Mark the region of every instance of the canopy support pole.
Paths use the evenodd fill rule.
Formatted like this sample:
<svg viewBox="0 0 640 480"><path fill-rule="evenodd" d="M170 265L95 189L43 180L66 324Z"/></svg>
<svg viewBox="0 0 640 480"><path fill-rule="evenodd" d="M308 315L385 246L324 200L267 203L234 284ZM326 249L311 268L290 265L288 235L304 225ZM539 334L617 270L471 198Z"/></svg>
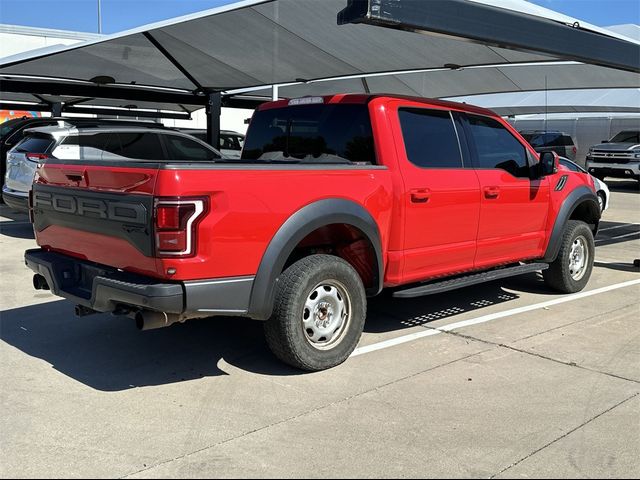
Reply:
<svg viewBox="0 0 640 480"><path fill-rule="evenodd" d="M62 102L56 102L51 104L51 113L53 117L61 117L62 115Z"/></svg>
<svg viewBox="0 0 640 480"><path fill-rule="evenodd" d="M220 92L214 92L207 95L206 113L207 123L207 135L206 133L207 143L217 149L219 148L220 126L221 106L222 96Z"/></svg>

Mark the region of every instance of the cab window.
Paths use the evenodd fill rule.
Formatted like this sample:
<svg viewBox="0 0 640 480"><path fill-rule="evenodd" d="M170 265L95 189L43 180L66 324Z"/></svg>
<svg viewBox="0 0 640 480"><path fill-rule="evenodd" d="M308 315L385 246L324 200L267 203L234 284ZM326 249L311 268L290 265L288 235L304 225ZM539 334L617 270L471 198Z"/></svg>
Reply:
<svg viewBox="0 0 640 480"><path fill-rule="evenodd" d="M452 118L448 111L434 110L415 108L400 108L399 116L407 157L410 162L419 167L426 168L437 168L441 169L462 168L463 164L458 139Z"/></svg>
<svg viewBox="0 0 640 480"><path fill-rule="evenodd" d="M467 115L470 137L476 153L475 158L476 168L483 169L503 169L515 177L530 177L530 170L526 148L498 121L489 117L473 115Z"/></svg>

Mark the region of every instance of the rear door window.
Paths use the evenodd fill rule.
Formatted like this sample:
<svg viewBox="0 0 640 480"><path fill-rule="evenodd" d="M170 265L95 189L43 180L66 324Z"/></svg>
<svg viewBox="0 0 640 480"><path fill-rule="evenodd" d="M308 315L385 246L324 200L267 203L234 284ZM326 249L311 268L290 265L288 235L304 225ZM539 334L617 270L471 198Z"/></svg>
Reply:
<svg viewBox="0 0 640 480"><path fill-rule="evenodd" d="M562 135L557 133L548 133L544 135L545 141L545 146L553 147L558 146L562 146L563 144L562 139Z"/></svg>
<svg viewBox="0 0 640 480"><path fill-rule="evenodd" d="M145 160L164 160L166 157L158 134L149 132L119 132L111 138L106 150L115 155L126 158Z"/></svg>
<svg viewBox="0 0 640 480"><path fill-rule="evenodd" d="M467 115L467 119L472 143L475 147L475 167L481 169L502 169L517 177L529 177L530 171L525 147L498 121L489 117L473 115Z"/></svg>
<svg viewBox="0 0 640 480"><path fill-rule="evenodd" d="M433 110L414 108L400 108L399 116L407 157L412 164L424 168L438 168L442 169L455 168L462 168L463 164L457 134L450 113L446 111Z"/></svg>
<svg viewBox="0 0 640 480"><path fill-rule="evenodd" d="M112 134L104 133L97 133L95 134L89 134L71 135L63 139L58 146L54 149L53 154L57 159L72 160L101 160L107 143Z"/></svg>
<svg viewBox="0 0 640 480"><path fill-rule="evenodd" d="M197 142L188 138L177 135L166 135L165 138L169 159L174 160L199 161L213 160L214 159L221 158L216 153Z"/></svg>
<svg viewBox="0 0 640 480"><path fill-rule="evenodd" d="M51 136L43 134L32 134L24 138L15 148L17 152L26 153L47 153L49 149L53 144L54 140Z"/></svg>

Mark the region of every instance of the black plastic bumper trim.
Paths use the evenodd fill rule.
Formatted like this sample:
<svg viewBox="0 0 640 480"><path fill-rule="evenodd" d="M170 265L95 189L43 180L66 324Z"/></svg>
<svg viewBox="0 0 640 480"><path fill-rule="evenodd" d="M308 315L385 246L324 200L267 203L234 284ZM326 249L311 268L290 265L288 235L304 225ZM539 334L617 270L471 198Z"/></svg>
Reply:
<svg viewBox="0 0 640 480"><path fill-rule="evenodd" d="M2 194L2 198L6 205L13 209L26 213L29 211L28 202L28 197L24 197L16 195L13 195L3 190Z"/></svg>
<svg viewBox="0 0 640 480"><path fill-rule="evenodd" d="M149 277L124 272L57 253L38 249L25 251L25 264L36 273L44 276L53 294L66 298L76 303L100 312L113 312L123 305L177 314L184 312L184 291L181 283L165 283Z"/></svg>
<svg viewBox="0 0 640 480"><path fill-rule="evenodd" d="M166 282L146 276L129 273L62 254L41 249L33 249L25 252L25 263L34 272L45 277L52 293L99 312L113 312L123 305L135 308L152 310L181 315L184 319L197 317L223 315L228 316L247 314L254 276L198 280L183 282Z"/></svg>

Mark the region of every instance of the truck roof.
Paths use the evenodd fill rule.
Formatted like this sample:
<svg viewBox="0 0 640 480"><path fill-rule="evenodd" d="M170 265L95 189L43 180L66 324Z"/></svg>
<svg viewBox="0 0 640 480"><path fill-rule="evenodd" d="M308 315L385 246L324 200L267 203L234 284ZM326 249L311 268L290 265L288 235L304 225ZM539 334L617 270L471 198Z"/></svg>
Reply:
<svg viewBox="0 0 640 480"><path fill-rule="evenodd" d="M333 95L312 97L301 97L304 99L322 99L324 104L336 104L340 103L359 104L365 104L377 98L403 99L428 105L457 110L488 116L499 117L499 115L488 109L469 104L429 98L394 94L337 94ZM288 106L291 101L299 101L302 99L286 99L265 103L260 105L257 110L264 110L274 108L280 108ZM311 101L308 103L315 103Z"/></svg>

